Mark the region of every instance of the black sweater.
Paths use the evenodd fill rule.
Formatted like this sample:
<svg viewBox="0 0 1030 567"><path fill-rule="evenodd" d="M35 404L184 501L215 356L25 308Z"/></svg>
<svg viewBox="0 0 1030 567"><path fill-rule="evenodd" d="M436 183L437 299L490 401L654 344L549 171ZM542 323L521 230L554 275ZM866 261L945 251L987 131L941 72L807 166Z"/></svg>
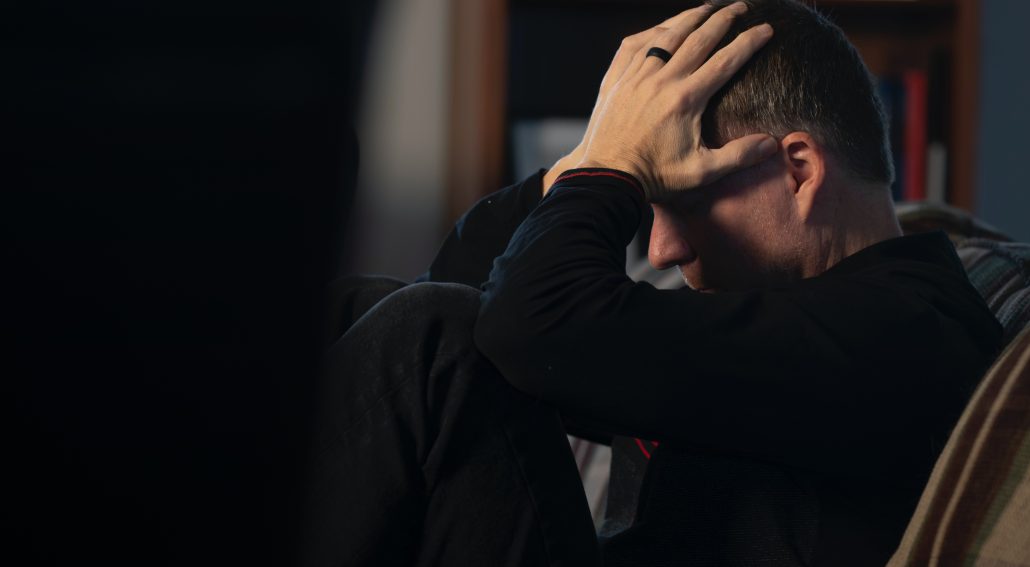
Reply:
<svg viewBox="0 0 1030 567"><path fill-rule="evenodd" d="M480 284L494 256L475 333L477 346L515 387L555 405L565 415L598 431L660 441L643 488L634 527L606 542L606 560L613 564L707 563L836 564L886 560L896 544L936 458L973 388L998 350L1002 329L968 280L949 240L941 233L903 237L882 242L850 256L821 275L781 288L704 295L688 289L670 291L631 281L625 274L625 249L637 229L645 203L632 183L606 174L563 177L541 202L539 174L482 200L457 224L428 273L428 279Z"/></svg>

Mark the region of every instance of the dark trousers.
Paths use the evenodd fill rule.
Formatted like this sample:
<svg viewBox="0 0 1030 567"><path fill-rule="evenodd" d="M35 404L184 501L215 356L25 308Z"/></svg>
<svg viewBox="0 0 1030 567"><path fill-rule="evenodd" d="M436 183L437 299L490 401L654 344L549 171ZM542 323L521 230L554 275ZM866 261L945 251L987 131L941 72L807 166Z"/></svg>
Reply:
<svg viewBox="0 0 1030 567"><path fill-rule="evenodd" d="M321 566L450 565L470 566L599 565L597 543L583 490L559 415L554 409L513 389L473 345L472 332L479 305L478 290L462 285L429 283L409 285L382 278L347 278L334 287L334 308L340 316L332 331L342 335L329 349L318 426L304 564Z"/></svg>

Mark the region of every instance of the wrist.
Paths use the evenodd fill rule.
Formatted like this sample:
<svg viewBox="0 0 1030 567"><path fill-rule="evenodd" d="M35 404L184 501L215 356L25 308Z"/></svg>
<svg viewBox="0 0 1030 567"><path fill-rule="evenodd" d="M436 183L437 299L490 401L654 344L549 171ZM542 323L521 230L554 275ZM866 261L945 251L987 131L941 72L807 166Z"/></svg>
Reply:
<svg viewBox="0 0 1030 567"><path fill-rule="evenodd" d="M646 200L650 202L651 196L651 192L648 187L646 178L641 168L628 160L608 159L603 160L587 157L578 162L574 167L577 169L603 169L619 171L626 174L633 179L637 187Z"/></svg>
<svg viewBox="0 0 1030 567"><path fill-rule="evenodd" d="M607 167L577 167L566 171L557 176L555 184L560 185L571 183L575 185L580 184L585 180L590 179L593 184L599 183L603 185L616 185L631 189L644 201L647 201L647 196L641 183L636 177L624 171Z"/></svg>
<svg viewBox="0 0 1030 567"><path fill-rule="evenodd" d="M542 188L541 195L546 197L546 195L555 182L560 173L567 168L559 168L559 161L546 172L542 178Z"/></svg>
<svg viewBox="0 0 1030 567"><path fill-rule="evenodd" d="M577 167L577 163L581 160L581 156L577 150L558 160L545 174L542 179L542 195L545 196L560 175L566 171Z"/></svg>

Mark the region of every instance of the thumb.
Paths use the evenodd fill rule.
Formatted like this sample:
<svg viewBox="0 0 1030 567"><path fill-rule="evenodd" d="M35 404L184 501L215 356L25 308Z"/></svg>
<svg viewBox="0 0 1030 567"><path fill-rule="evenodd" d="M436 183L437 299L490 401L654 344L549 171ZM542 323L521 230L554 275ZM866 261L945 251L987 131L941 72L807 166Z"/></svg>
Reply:
<svg viewBox="0 0 1030 567"><path fill-rule="evenodd" d="M752 134L730 141L721 148L707 151L702 156L700 185L708 185L725 176L758 164L770 158L778 152L779 146L777 139L767 134Z"/></svg>

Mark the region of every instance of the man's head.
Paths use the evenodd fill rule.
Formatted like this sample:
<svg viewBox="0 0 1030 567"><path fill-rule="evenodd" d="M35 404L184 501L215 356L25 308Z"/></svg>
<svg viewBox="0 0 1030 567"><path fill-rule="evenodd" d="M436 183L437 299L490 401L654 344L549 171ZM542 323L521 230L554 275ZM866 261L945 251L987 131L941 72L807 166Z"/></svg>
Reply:
<svg viewBox="0 0 1030 567"><path fill-rule="evenodd" d="M889 185L894 175L887 138L884 114L869 73L856 50L839 28L808 6L794 0L745 0L750 9L738 18L717 49L726 45L742 31L764 22L770 23L777 33L711 100L703 119L702 135L711 147L718 147L732 139L756 132L770 133L780 138L793 131L807 131L857 178L871 183ZM737 0L706 0L717 9Z"/></svg>
<svg viewBox="0 0 1030 567"><path fill-rule="evenodd" d="M702 119L702 137L708 147L720 147L728 141L752 133L769 133L781 140L780 154L759 166L730 176L699 190L685 192L674 200L656 206L649 258L658 269L678 265L692 288L739 289L776 284L814 275L861 247L893 235L896 229L890 209L888 188L894 177L883 110L867 68L840 29L809 7L794 0L746 0L749 11L738 18L716 50L752 26L768 21L775 31L773 38L711 99ZM706 0L718 9L734 0ZM856 215L867 215L865 227Z"/></svg>

